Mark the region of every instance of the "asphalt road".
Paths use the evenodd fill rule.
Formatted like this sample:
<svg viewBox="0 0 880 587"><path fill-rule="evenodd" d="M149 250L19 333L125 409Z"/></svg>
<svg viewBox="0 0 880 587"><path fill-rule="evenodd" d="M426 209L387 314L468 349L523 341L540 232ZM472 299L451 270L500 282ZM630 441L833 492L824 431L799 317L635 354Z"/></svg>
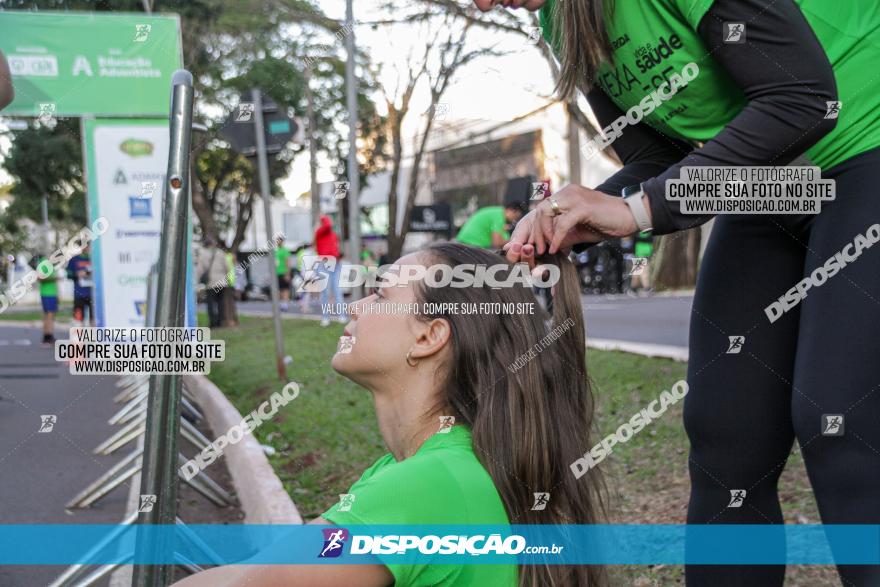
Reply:
<svg viewBox="0 0 880 587"><path fill-rule="evenodd" d="M125 483L86 510L65 511L65 503L133 449L128 445L110 456L94 456L91 450L116 430L106 422L119 407L112 401L117 392L114 376L71 376L66 365L55 362L53 349L40 347L41 333L37 328L0 326L0 524L76 524L118 523L124 515L129 486ZM33 587L46 585L65 568L60 566L0 566L0 584L4 587ZM41 426L41 415L56 415L56 421L51 432L38 432Z"/></svg>
<svg viewBox="0 0 880 587"><path fill-rule="evenodd" d="M626 295L609 295L607 296L582 296L582 303L586 324L587 337L633 342L669 345L687 348L689 324L693 299L692 295L656 296L641 298L633 298Z"/></svg>
<svg viewBox="0 0 880 587"><path fill-rule="evenodd" d="M688 344L688 331L693 297L689 293L635 298L625 295L582 295L582 305L584 309L588 337L632 342L660 344L686 348ZM268 315L271 311L271 303L259 301L239 302L239 313L246 315ZM284 316L301 316L299 304L293 301ZM319 314L320 306L313 303L311 315Z"/></svg>

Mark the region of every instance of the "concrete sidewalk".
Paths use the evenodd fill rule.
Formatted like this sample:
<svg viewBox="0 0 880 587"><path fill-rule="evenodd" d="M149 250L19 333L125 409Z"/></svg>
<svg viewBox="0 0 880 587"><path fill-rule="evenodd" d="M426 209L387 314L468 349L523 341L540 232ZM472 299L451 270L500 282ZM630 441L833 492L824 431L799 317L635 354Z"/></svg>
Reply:
<svg viewBox="0 0 880 587"><path fill-rule="evenodd" d="M67 366L54 360L54 349L41 347L41 328L5 322L0 325L0 479L0 524L117 523L125 513L127 489L119 488L96 503L91 509L67 511L64 506L72 497L124 457L125 449L111 456L92 455L92 450L115 431L106 421L119 409L112 399L118 391L113 376L76 376L69 374ZM60 566L0 567L0 585L7 587L30 587L47 584L66 567ZM39 432L43 415L54 415L56 420L51 432Z"/></svg>

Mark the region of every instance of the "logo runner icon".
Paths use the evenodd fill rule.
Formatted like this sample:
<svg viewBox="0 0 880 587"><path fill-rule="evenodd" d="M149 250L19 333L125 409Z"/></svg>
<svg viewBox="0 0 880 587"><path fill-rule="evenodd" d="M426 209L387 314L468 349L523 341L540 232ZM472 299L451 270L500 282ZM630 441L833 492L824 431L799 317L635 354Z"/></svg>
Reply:
<svg viewBox="0 0 880 587"><path fill-rule="evenodd" d="M729 347L726 352L729 354L738 354L742 349L744 343L745 337L743 336L729 336Z"/></svg>
<svg viewBox="0 0 880 587"><path fill-rule="evenodd" d="M334 558L338 557L342 554L345 541L348 539L348 530L344 529L335 528L331 529L322 529L324 537L323 548L317 558Z"/></svg>
<svg viewBox="0 0 880 587"><path fill-rule="evenodd" d="M731 498L727 508L737 508L741 507L743 503L746 496L747 490L735 489L737 490L730 490L730 494Z"/></svg>
<svg viewBox="0 0 880 587"><path fill-rule="evenodd" d="M844 432L844 418L843 414L823 414L822 419L822 436L842 436Z"/></svg>
<svg viewBox="0 0 880 587"><path fill-rule="evenodd" d="M725 43L745 43L745 23L736 23L728 22L724 23L726 32L724 40Z"/></svg>

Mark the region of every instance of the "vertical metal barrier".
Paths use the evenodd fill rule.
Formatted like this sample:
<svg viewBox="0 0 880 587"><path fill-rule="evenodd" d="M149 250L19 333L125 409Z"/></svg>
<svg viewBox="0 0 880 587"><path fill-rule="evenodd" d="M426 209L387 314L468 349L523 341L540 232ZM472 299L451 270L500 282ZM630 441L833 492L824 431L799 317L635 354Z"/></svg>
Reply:
<svg viewBox="0 0 880 587"><path fill-rule="evenodd" d="M187 70L178 70L172 78L169 159L165 183L157 292L155 300L155 327L184 327L185 295L185 262L187 254L187 227L190 209L190 153L193 101L193 77ZM150 379L140 496L155 496L153 508L140 514L139 521L142 525L175 524L177 503L178 440L180 413L181 375L152 375ZM173 564L136 565L132 585L140 587L164 587L170 581ZM155 559L173 552L174 545L160 540L145 540L143 532L139 532L137 546L138 560Z"/></svg>

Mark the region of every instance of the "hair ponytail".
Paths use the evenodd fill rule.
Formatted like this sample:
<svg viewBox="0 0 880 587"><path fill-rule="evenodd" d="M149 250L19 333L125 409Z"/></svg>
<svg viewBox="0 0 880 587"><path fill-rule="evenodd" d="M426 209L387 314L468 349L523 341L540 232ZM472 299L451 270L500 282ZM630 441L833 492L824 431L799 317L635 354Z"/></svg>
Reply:
<svg viewBox="0 0 880 587"><path fill-rule="evenodd" d="M474 451L494 482L511 524L595 524L604 518L604 484L600 472L594 468L578 480L569 466L591 448L593 402L586 370L584 326L579 294L580 290L575 268L562 254L540 260L560 267L560 280L554 287L553 317L541 308L530 288L522 286L494 289L490 287L444 288L421 287L418 295L421 303L493 303L533 304L534 313L421 315L421 319L445 318L452 331L452 357L445 373L438 373L446 391L438 410L448 410L471 428ZM604 567L595 565L520 565L519 587L590 587L608 584ZM427 248L428 263L487 265L507 262L496 254L460 244L444 243ZM532 510L536 492L550 492L545 510Z"/></svg>
<svg viewBox="0 0 880 587"><path fill-rule="evenodd" d="M614 0L555 0L551 17L554 24L555 44L561 47L561 68L556 90L563 99L571 97L579 88L586 96L594 83L598 67L601 63L612 59L613 51L607 28L606 18L614 12Z"/></svg>

